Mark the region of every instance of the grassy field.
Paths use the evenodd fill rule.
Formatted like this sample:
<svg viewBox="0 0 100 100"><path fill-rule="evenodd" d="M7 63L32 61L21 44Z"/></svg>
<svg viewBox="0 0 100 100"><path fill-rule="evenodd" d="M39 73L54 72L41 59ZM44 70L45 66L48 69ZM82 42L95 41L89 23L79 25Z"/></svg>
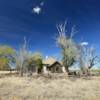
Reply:
<svg viewBox="0 0 100 100"><path fill-rule="evenodd" d="M100 100L100 77L96 77L78 78L72 78L64 77L46 78L41 76L39 77L23 77L9 76L11 77L6 77L0 78L0 100Z"/></svg>

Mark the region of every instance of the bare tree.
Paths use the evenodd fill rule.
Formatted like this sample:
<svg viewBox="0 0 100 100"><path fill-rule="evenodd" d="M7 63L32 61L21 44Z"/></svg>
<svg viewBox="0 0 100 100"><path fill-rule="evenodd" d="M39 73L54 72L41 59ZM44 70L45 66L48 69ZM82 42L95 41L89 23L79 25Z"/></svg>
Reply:
<svg viewBox="0 0 100 100"><path fill-rule="evenodd" d="M87 69L85 65L86 64L85 59L86 61L86 49L84 49L84 47L83 42L78 45L79 53L79 65L81 72L81 74L85 74Z"/></svg>
<svg viewBox="0 0 100 100"><path fill-rule="evenodd" d="M88 60L88 69L90 69L97 64L100 60L99 55L98 57L95 53L95 49L92 45L88 50L88 57L89 55Z"/></svg>
<svg viewBox="0 0 100 100"><path fill-rule="evenodd" d="M84 45L80 45L80 59L79 59L81 71L84 73L82 74L90 74L89 70L98 63L100 59L99 58L95 53L95 50L93 46L90 47L85 45L84 47ZM86 43L87 42L83 43L86 44Z"/></svg>
<svg viewBox="0 0 100 100"><path fill-rule="evenodd" d="M19 51L17 53L15 57L16 61L16 67L18 71L19 71L21 76L23 76L23 73L26 69L27 64L26 66L27 63L26 63L30 57L29 51L28 51L27 47L27 43L26 38L24 38L24 42L22 46L21 46Z"/></svg>

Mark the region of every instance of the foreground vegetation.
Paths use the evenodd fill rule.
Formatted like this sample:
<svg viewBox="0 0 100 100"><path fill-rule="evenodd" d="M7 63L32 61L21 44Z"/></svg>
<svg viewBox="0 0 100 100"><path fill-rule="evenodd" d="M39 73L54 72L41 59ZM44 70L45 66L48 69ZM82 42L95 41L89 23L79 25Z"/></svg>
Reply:
<svg viewBox="0 0 100 100"><path fill-rule="evenodd" d="M99 100L100 98L100 77L82 77L80 78L66 77L62 74L55 74L57 75L52 75L54 76L50 78L46 78L42 76L35 76L34 74L34 77L18 77L14 76L10 77L0 78L0 100Z"/></svg>

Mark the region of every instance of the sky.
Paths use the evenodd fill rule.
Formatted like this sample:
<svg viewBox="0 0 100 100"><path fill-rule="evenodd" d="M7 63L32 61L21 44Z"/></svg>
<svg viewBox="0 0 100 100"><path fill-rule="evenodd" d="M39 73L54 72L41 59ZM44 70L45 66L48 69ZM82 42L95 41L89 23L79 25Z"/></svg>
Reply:
<svg viewBox="0 0 100 100"><path fill-rule="evenodd" d="M100 52L100 45L99 47L100 39L100 0L0 0L0 44L4 44L9 45L16 49L18 49L23 42L24 36L29 42L29 48L32 52L36 51L43 52L41 53L45 56L54 56L58 57L60 52L58 47L56 45L55 41L55 37L57 34L57 32L56 25L63 22L67 19L68 21L67 27L69 31L73 25L75 25L78 32L75 36L74 38L77 42L81 41L88 42L89 45L93 45L96 49L96 52L99 56ZM69 33L65 33L68 35L69 35Z"/></svg>

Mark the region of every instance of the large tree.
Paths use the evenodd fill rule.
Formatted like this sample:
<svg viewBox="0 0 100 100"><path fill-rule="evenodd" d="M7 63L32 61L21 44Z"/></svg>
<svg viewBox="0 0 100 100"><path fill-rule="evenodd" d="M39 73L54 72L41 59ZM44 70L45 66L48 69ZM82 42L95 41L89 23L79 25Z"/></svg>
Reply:
<svg viewBox="0 0 100 100"><path fill-rule="evenodd" d="M6 70L10 69L11 65L15 62L14 55L15 55L15 51L12 47L4 45L1 45L0 48L0 69L2 70Z"/></svg>
<svg viewBox="0 0 100 100"><path fill-rule="evenodd" d="M66 36L66 31L67 33L66 26L67 23L66 22L63 24L57 25L57 29L59 34L57 35L56 40L57 43L61 50L62 60L63 64L65 67L67 72L69 72L69 67L70 67L76 62L78 54L78 50L76 44L73 39L73 37L76 32L75 27L72 27L71 31L70 36Z"/></svg>

